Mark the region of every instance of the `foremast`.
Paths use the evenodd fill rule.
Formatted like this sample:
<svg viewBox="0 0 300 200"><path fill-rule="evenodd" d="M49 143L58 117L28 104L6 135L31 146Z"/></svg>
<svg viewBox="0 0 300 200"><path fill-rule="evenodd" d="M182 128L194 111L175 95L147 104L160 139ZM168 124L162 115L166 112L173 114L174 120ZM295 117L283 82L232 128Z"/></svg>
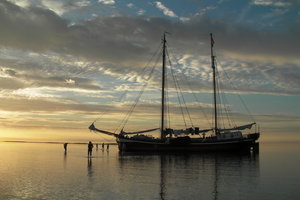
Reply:
<svg viewBox="0 0 300 200"><path fill-rule="evenodd" d="M164 124L165 118L164 120L165 114L165 69L166 53L166 31L163 35L163 41L162 39L163 44L162 61L162 86L161 103L161 139L164 139L165 137L164 128Z"/></svg>
<svg viewBox="0 0 300 200"><path fill-rule="evenodd" d="M215 62L215 58L213 50L214 42L212 33L210 33L211 45L211 61L213 72L213 86L214 98L213 96L214 102L214 127L215 133L216 135L220 134L218 128L218 124L217 107L217 99L216 82L216 71Z"/></svg>

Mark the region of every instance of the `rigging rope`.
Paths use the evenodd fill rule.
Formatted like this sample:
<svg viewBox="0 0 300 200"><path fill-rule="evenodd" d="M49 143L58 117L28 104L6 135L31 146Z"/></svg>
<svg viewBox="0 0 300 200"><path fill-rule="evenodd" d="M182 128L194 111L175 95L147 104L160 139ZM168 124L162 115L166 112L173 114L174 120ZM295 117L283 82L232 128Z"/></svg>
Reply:
<svg viewBox="0 0 300 200"><path fill-rule="evenodd" d="M123 128L124 128L128 121L132 113L139 101L139 100L143 93L145 89L148 84L148 82L152 76L153 73L159 58L158 56L157 59L150 72L148 77L147 77L145 81L146 81L138 95L133 104L129 110L126 115L123 119L120 125L116 128L114 134L121 126L123 130Z"/></svg>
<svg viewBox="0 0 300 200"><path fill-rule="evenodd" d="M179 89L183 102L185 106L186 111L187 113L192 126L193 127L194 127L192 119L190 115L190 113L186 104L185 97L184 99L183 93L177 79L176 75L174 74L174 70L172 69L174 69L171 61L169 55L168 48L167 50L167 54L168 60L170 64L172 75L174 77L173 80L175 77L175 81Z"/></svg>
<svg viewBox="0 0 300 200"><path fill-rule="evenodd" d="M188 88L190 92L193 96L193 97L196 101L198 104L198 106L204 117L207 122L207 123L210 127L211 128L214 126L211 124L212 120L209 120L209 116L208 118L207 114L204 109L202 105L201 107L201 103L200 101L196 95L194 90L193 90L190 82L187 76L183 73L182 74L182 75L187 83L188 87ZM178 67L178 62L177 65Z"/></svg>
<svg viewBox="0 0 300 200"><path fill-rule="evenodd" d="M176 91L178 100L180 107L180 108L182 115L185 126L185 128L187 128L187 124L185 118L184 112L182 106L182 104L179 93L179 91L181 95L184 102L184 99L181 92L178 82L174 73L174 72L171 61L170 60L168 51L166 51L167 53L168 60L171 68L171 72L174 83L174 84Z"/></svg>
<svg viewBox="0 0 300 200"><path fill-rule="evenodd" d="M250 117L253 122L255 122L256 121L254 117L248 108L245 102L239 93L237 93L237 95L239 99L243 105L246 111ZM223 65L220 65L222 70L226 77L229 82L229 83L231 86L232 87L236 90L238 90L238 88L234 85L229 77L229 76L225 70L222 66ZM218 60L217 63L219 64Z"/></svg>
<svg viewBox="0 0 300 200"><path fill-rule="evenodd" d="M101 113L97 119L95 119L95 121L93 122L95 122L101 119L104 115L105 114L110 112L108 111L111 111L113 107L111 105L109 108ZM116 102L121 102L125 97L128 91L127 90L122 94L121 94L119 98Z"/></svg>
<svg viewBox="0 0 300 200"><path fill-rule="evenodd" d="M170 129L171 125L171 121L170 110L170 105L169 92L170 91L166 90L166 97L167 101L166 99L167 105L167 111L166 109L168 126ZM166 88L169 88L167 78L165 79L166 81Z"/></svg>
<svg viewBox="0 0 300 200"><path fill-rule="evenodd" d="M219 124L217 124L219 129L221 128L219 126L221 122L224 128L225 127L223 118L223 114L222 111L223 111L221 106L222 104L220 96L219 80L218 76L219 77L218 71L216 65L215 67L215 76L216 82L215 80L216 86L216 93L217 97L216 95L217 103L216 101L217 112L218 120Z"/></svg>
<svg viewBox="0 0 300 200"><path fill-rule="evenodd" d="M220 83L220 79L219 77L220 75L217 69L217 66L215 66L216 74L216 81L217 97L217 101L220 103L217 103L217 105L218 115L220 120L217 120L220 122L221 120L222 126L223 124L223 129L226 128L224 120L224 115L226 114L225 105L223 101L222 100L224 96L222 92L221 84ZM220 130L220 127L219 128Z"/></svg>
<svg viewBox="0 0 300 200"><path fill-rule="evenodd" d="M147 68L153 60L155 56L157 56L158 53L161 48L162 44L159 44L156 50L146 64L143 68L144 69L140 70L140 75L141 77L145 76L146 70ZM122 121L119 125L119 126L115 129L114 134L122 124L124 124L123 128L127 122L129 117L133 110L136 104L136 102L139 100L136 100L133 105L132 105L130 109L125 115ZM120 102L125 98L127 93L128 93L128 90L126 90L120 97L118 101L116 102ZM93 122L95 122L101 118L105 113L109 113L107 112L113 108L111 106L111 108L107 110L102 112L99 118L98 118ZM154 66L152 69L150 73L152 74ZM136 98L138 99L140 97Z"/></svg>
<svg viewBox="0 0 300 200"><path fill-rule="evenodd" d="M230 110L229 110L227 105L229 104L226 96L224 90L225 92L224 86L223 88L223 84L219 83L220 84L221 96L221 101L223 102L222 106L223 104L223 108L225 112L229 126L231 127L236 126L236 124L234 120L234 118L230 117L230 112L231 114Z"/></svg>

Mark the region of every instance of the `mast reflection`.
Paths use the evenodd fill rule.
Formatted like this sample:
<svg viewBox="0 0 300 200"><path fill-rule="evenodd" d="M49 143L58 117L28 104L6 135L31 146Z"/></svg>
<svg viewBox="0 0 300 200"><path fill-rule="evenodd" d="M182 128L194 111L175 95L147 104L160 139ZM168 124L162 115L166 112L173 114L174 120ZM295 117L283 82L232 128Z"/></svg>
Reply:
<svg viewBox="0 0 300 200"><path fill-rule="evenodd" d="M165 165L164 161L165 163L165 157L166 156L162 155L160 157L160 199L163 200L165 199L165 191L166 187L165 182L165 174L164 169L165 171L164 167Z"/></svg>
<svg viewBox="0 0 300 200"><path fill-rule="evenodd" d="M214 200L221 199L225 199L229 197L233 197L238 199L240 194L244 191L254 190L259 176L259 154L251 152L244 154L223 153L189 154L180 153L172 154L126 153L119 153L120 175L122 176L127 173L133 174L133 179L137 170L145 172L138 175L145 179L149 179L153 182L157 182L158 189L156 193L159 199L171 199L175 197L179 199L210 199ZM149 185L141 185L141 187L149 188ZM129 182L133 180L125 180Z"/></svg>

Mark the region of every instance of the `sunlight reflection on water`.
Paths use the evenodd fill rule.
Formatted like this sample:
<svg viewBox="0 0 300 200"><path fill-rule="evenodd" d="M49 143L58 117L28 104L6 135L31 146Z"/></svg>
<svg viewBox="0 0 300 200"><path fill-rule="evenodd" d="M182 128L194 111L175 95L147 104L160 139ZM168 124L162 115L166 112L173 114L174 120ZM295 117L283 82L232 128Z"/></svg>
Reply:
<svg viewBox="0 0 300 200"><path fill-rule="evenodd" d="M0 168L0 199L299 199L298 189L297 185L300 181L299 162L299 144L263 144L259 154L236 155L230 154L161 154L134 154L130 153L122 154L118 152L117 146L112 146L109 151L99 149L97 152L94 147L93 158L87 159L87 145L79 145L69 144L66 155L61 144L10 143L0 142L1 159Z"/></svg>

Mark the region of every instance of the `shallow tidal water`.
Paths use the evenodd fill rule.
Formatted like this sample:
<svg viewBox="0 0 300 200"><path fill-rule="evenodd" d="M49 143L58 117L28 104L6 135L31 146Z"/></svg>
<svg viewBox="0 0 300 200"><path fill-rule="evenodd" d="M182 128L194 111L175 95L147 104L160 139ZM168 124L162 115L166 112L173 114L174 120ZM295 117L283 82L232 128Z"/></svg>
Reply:
<svg viewBox="0 0 300 200"><path fill-rule="evenodd" d="M122 154L118 152L117 146L110 146L109 151L101 149L100 144L98 152L94 147L93 158L87 159L87 145L69 144L67 153L65 155L62 144L34 143L22 143L0 142L0 200L13 199L52 199L140 199L202 199L206 200L225 199L233 200L238 199L280 200L284 199L293 200L300 200L300 143L260 143L260 153L238 154L157 154L138 154L130 153Z"/></svg>

